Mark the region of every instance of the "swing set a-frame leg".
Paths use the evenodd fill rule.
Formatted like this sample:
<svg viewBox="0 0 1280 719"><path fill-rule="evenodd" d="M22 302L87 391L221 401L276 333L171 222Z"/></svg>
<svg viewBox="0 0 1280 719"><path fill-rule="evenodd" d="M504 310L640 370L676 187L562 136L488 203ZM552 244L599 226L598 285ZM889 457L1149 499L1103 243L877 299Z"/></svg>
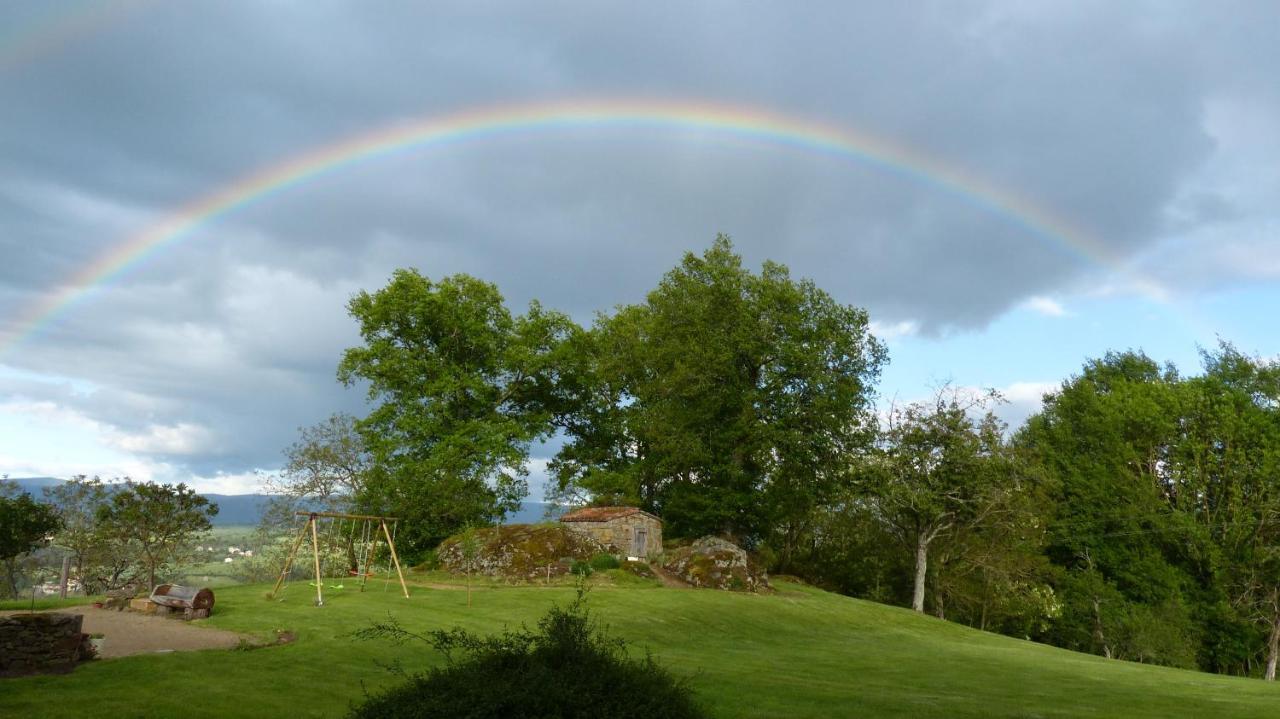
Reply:
<svg viewBox="0 0 1280 719"><path fill-rule="evenodd" d="M380 520L380 524L389 546L390 554L395 566L405 598L409 598L409 594L405 582L394 544L393 540L384 520Z"/></svg>
<svg viewBox="0 0 1280 719"><path fill-rule="evenodd" d="M294 542L278 579L270 595L274 599L291 568L298 550L307 532L311 519L307 524L303 526Z"/></svg>

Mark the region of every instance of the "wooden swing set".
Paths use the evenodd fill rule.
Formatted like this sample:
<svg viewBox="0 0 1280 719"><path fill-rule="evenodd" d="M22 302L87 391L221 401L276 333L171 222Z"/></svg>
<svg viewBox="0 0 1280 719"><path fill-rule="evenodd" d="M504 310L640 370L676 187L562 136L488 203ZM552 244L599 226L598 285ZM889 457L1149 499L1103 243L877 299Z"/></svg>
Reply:
<svg viewBox="0 0 1280 719"><path fill-rule="evenodd" d="M354 564L348 573L359 578L360 591L364 592L367 578L372 575L371 564L376 556L376 547L385 538L391 561L394 565L404 596L408 598L409 594L394 544L395 530L398 525L398 518L330 512L309 512L297 511L294 517L306 517L287 557L279 577L270 595L273 599L280 590L291 570L298 551L307 534L311 534L315 576L316 595L315 606L323 606L323 575L321 567L321 550L318 525L321 520L329 520L329 554L333 553L334 541L342 532L342 526L347 520L351 522L350 541L347 546ZM360 551L354 550L357 543L356 526L360 526ZM386 582L390 581L390 567L388 567Z"/></svg>

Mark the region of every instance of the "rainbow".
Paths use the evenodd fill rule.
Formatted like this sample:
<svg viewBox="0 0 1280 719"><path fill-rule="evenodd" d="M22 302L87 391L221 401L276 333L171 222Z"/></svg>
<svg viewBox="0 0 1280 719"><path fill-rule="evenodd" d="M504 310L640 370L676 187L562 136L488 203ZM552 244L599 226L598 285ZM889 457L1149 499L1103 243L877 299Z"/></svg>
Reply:
<svg viewBox="0 0 1280 719"><path fill-rule="evenodd" d="M699 103L621 100L583 100L498 107L416 120L352 137L309 151L245 176L174 211L141 232L123 240L21 314L11 325L8 341L0 341L0 355L37 332L96 287L111 282L161 250L191 237L195 230L247 206L329 174L404 151L457 143L476 142L497 136L583 128L651 129L707 132L716 136L776 145L858 161L953 196L1025 230L1030 236L1089 262L1124 272L1124 268L1099 242L1043 208L953 166L949 166L880 137L759 109ZM1161 294L1154 284L1147 283L1145 291L1154 296Z"/></svg>

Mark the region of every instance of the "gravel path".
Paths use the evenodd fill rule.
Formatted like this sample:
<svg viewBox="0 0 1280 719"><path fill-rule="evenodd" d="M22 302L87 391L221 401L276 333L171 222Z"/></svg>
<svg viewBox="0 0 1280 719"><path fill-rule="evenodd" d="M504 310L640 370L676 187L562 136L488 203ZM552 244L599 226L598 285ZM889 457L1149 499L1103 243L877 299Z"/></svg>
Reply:
<svg viewBox="0 0 1280 719"><path fill-rule="evenodd" d="M198 626L182 620L146 615L138 613L95 608L91 606L83 606L49 610L84 615L82 632L91 633L102 633L105 637L102 655L105 659L145 653L236 647L242 637L238 633ZM19 613L15 611L0 612L5 615Z"/></svg>

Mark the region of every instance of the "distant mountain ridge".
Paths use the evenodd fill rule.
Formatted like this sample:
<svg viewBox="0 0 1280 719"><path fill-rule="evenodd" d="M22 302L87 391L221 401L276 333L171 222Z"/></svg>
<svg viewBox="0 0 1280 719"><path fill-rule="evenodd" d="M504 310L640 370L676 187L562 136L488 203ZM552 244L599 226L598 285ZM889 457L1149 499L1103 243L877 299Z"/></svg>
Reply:
<svg viewBox="0 0 1280 719"><path fill-rule="evenodd" d="M219 506L219 512L212 520L213 526L257 525L267 504L273 499L273 495L263 494L249 494L233 495L206 493L200 494ZM538 523L546 520L548 504L544 502L525 501L517 511L506 518L504 524ZM20 489L38 499L43 498L43 488L59 485L65 480L52 477L26 477L24 478L10 478L9 481L16 483ZM553 516L558 516L559 512L553 512Z"/></svg>
<svg viewBox="0 0 1280 719"><path fill-rule="evenodd" d="M253 525L257 524L267 503L272 499L272 495L260 494L228 495L209 493L200 493L204 497L218 505L219 512L212 520L213 526L246 525ZM38 499L43 498L43 489L61 484L64 480L51 477L8 478L23 491Z"/></svg>

